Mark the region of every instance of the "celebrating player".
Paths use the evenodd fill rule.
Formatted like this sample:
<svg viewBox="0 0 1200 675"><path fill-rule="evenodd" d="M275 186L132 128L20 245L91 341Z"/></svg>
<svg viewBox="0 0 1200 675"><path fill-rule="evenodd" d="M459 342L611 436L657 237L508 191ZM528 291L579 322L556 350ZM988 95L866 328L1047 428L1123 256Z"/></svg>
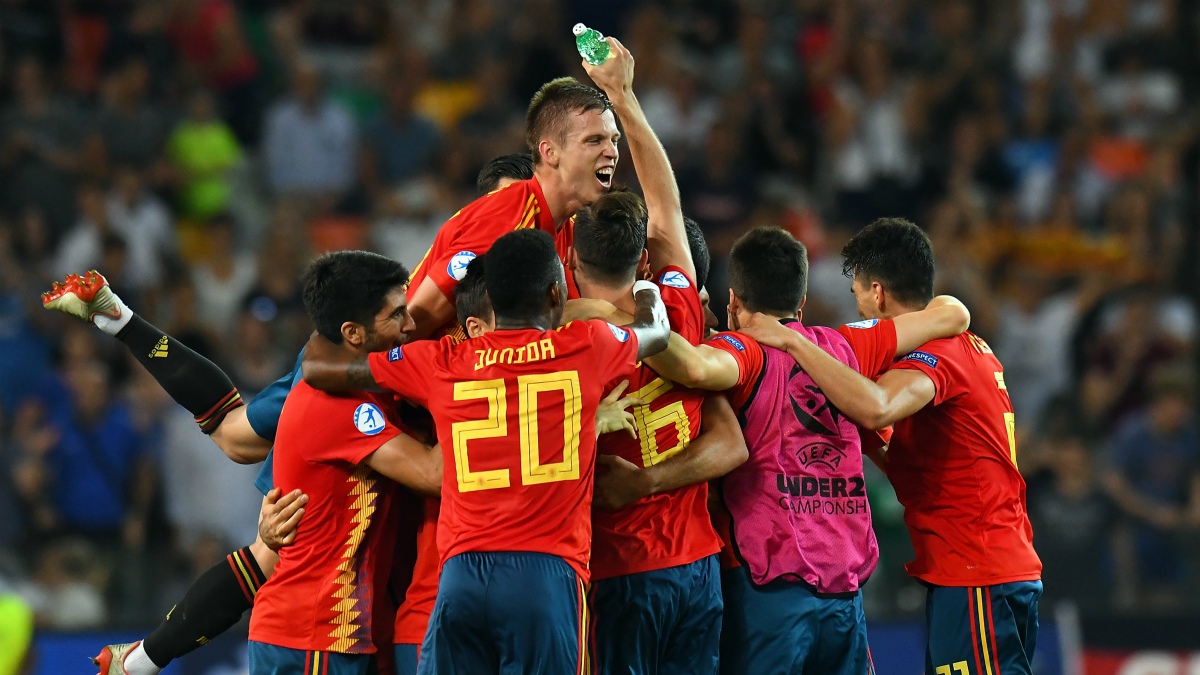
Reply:
<svg viewBox="0 0 1200 675"><path fill-rule="evenodd" d="M413 344L354 362L314 337L304 358L304 379L319 388L340 389L381 386L430 409L447 452L437 539L443 566L437 601L423 648L419 673L500 673L500 663L516 664L527 672L581 673L586 664L586 602L583 594L591 548L590 506L595 457L594 411L604 389L633 373L637 361L664 347L669 330L657 289L650 283L637 294L637 322L625 329L599 321L575 322L554 331L566 299L565 276L552 239L544 233L519 231L503 236L491 247L484 273L497 331L456 347L452 338Z"/></svg>
<svg viewBox="0 0 1200 675"><path fill-rule="evenodd" d="M697 349L673 335L670 351L647 361L662 374L681 383L712 389L728 389L743 422L751 459L723 480L723 494L729 517L729 536L739 564L723 574L726 607L721 650L721 672L798 672L862 673L869 668L869 658L860 588L877 563L878 551L871 528L862 469L860 434L827 401L810 379L779 351L763 349L745 336L723 333ZM803 245L779 228L757 228L738 240L730 254L730 322L735 327L752 311L766 311L789 332L804 331L842 362L871 374L882 372L896 355L898 337L908 346L933 336L964 330L968 316L957 303L900 323L850 325L837 330L805 328L799 320L807 283L807 257ZM789 539L760 535L767 530L793 533Z"/></svg>
<svg viewBox="0 0 1200 675"><path fill-rule="evenodd" d="M978 675L1029 674L1036 640L1041 564L1033 548L1031 525L1026 511L1025 484L1017 466L1014 419L1000 364L985 341L971 333L931 341L902 357L876 383L830 358L801 334L781 330L761 315L748 322L746 329L764 343L786 349L844 415L871 429L896 425L886 457L887 474L902 505L916 556L906 567L908 573L928 586L926 675L966 672ZM866 319L898 322L922 310L932 298L934 263L929 238L912 222L891 218L875 221L847 243L842 253L861 315Z"/></svg>
<svg viewBox="0 0 1200 675"><path fill-rule="evenodd" d="M377 394L335 395L317 391L300 381L291 389L279 420L273 482L286 490L298 489L311 498L293 545L283 548L273 576L258 592L250 626L250 671L255 675L283 672L373 673L377 634L389 634L395 614L386 590L391 573L398 489L386 477L427 493L438 494L441 480L441 451L428 449L400 432L391 399ZM304 303L318 333L347 353L359 356L399 346L413 327L403 291L408 272L394 260L362 251L344 251L324 255L311 264L304 277Z"/></svg>

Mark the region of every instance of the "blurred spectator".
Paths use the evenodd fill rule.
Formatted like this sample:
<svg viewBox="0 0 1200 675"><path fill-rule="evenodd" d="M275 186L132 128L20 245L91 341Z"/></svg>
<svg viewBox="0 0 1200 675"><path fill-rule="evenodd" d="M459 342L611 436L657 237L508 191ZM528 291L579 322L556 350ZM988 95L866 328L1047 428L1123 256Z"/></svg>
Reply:
<svg viewBox="0 0 1200 675"><path fill-rule="evenodd" d="M834 108L828 118L828 138L832 153L833 177L841 220L848 224L861 226L882 215L906 215L912 188L917 178L917 157L910 148L911 92L905 83L898 81L892 72L891 59L885 44L879 40L867 40L855 50L853 74L842 79L835 87Z"/></svg>
<svg viewBox="0 0 1200 675"><path fill-rule="evenodd" d="M353 185L355 178L356 128L349 114L325 95L319 73L310 64L302 63L293 69L291 93L289 97L273 105L267 115L263 149L269 186L279 195L285 197L305 197L325 206L335 205Z"/></svg>
<svg viewBox="0 0 1200 675"><path fill-rule="evenodd" d="M404 183L433 169L442 141L440 133L434 122L414 110L413 103L415 93L408 78L398 71L392 71L385 80L386 107L382 113L364 127L360 149L360 170L363 184L377 208L384 213L394 215L404 214L410 210L401 197L399 190Z"/></svg>
<svg viewBox="0 0 1200 675"><path fill-rule="evenodd" d="M114 164L132 167L145 172L144 179L155 183L164 175L163 150L170 124L166 110L148 98L150 71L146 61L139 57L130 57L105 79L103 96L104 104L96 120L96 128L103 141L108 160Z"/></svg>
<svg viewBox="0 0 1200 675"><path fill-rule="evenodd" d="M1004 298L998 303L996 322L997 332L991 345L1004 367L1004 374L1017 422L1021 426L1038 424L1046 404L1052 397L1068 387L1072 377L1070 356L1071 340L1082 314L1095 300L1095 293L1076 290L1056 292L1056 279L1041 269L1014 263L1010 266L1003 285Z"/></svg>
<svg viewBox="0 0 1200 675"><path fill-rule="evenodd" d="M38 624L53 630L74 630L95 629L102 626L107 617L105 605L101 589L106 583L107 571L99 561L98 551L84 540L70 539L54 543L44 549L38 562L33 582L23 592L34 612Z"/></svg>
<svg viewBox="0 0 1200 675"><path fill-rule="evenodd" d="M207 231L207 257L193 268L192 281L194 287L201 290L197 298L198 319L222 337L229 337L244 298L254 285L258 275L255 257L237 249L233 224L227 213L212 218Z"/></svg>
<svg viewBox="0 0 1200 675"><path fill-rule="evenodd" d="M705 138L720 116L721 111L716 99L701 88L699 64L679 58L668 78L664 87L650 90L640 96L646 117L665 147L679 160L686 161L702 151Z"/></svg>
<svg viewBox="0 0 1200 675"><path fill-rule="evenodd" d="M223 114L241 143L254 145L260 135L261 95L255 85L259 68L257 60L245 38L236 6L228 0L169 0L171 11L168 29L173 42L181 55L188 75L218 93Z"/></svg>
<svg viewBox="0 0 1200 675"><path fill-rule="evenodd" d="M59 439L45 457L46 469L53 478L52 502L54 525L63 531L87 536L103 547L110 548L124 544L135 548L143 543L149 510L157 482L143 439L134 428L128 408L112 396L111 381L107 370L101 363L89 362L73 366L66 375L71 397L62 410L51 410L50 418Z"/></svg>
<svg viewBox="0 0 1200 675"><path fill-rule="evenodd" d="M0 164L12 177L6 188L6 201L21 207L33 206L45 213L55 242L68 227L75 213L71 197L71 181L80 168L81 137L79 120L55 99L49 87L49 78L37 58L25 57L13 65L13 102L5 111L2 129L3 139L0 151Z"/></svg>
<svg viewBox="0 0 1200 675"><path fill-rule="evenodd" d="M1200 526L1200 440L1193 414L1194 380L1173 368L1157 370L1147 411L1129 419L1118 431L1113 443L1106 484L1114 499L1132 520L1139 589L1149 604L1171 604L1178 600L1177 591L1185 580L1186 569L1178 539L1182 528Z"/></svg>
<svg viewBox="0 0 1200 675"><path fill-rule="evenodd" d="M166 205L144 186L142 173L130 166L116 168L114 186L108 198L107 207L108 220L113 232L121 236L128 246L128 273L126 281L129 287L142 291L153 289L163 281L165 262L177 257L177 247L171 214Z"/></svg>
<svg viewBox="0 0 1200 675"><path fill-rule="evenodd" d="M107 200L103 187L96 183L88 181L79 185L77 201L80 217L75 227L67 233L60 244L56 258L55 268L56 276L61 276L72 273L81 273L97 267L101 260L103 238L107 235L115 233L107 205Z"/></svg>
<svg viewBox="0 0 1200 675"><path fill-rule="evenodd" d="M1053 456L1050 471L1030 480L1028 496L1029 513L1036 533L1035 544L1043 565L1043 581L1047 591L1047 599L1072 602L1085 611L1094 612L1108 607L1114 561L1112 554L1115 530L1120 513L1116 505L1104 490L1094 469L1089 451L1080 437L1068 436L1051 440ZM1082 566L1078 563L1085 560L1094 563Z"/></svg>
<svg viewBox="0 0 1200 675"><path fill-rule="evenodd" d="M178 176L182 214L188 218L204 220L224 211L229 205L231 189L229 177L230 172L243 158L242 149L233 133L225 123L216 118L211 94L207 90L198 89L189 97L187 117L176 126L169 139L169 155Z"/></svg>
<svg viewBox="0 0 1200 675"><path fill-rule="evenodd" d="M1107 431L1115 429L1127 416L1137 414L1149 401L1149 379L1158 368L1174 361L1178 355L1178 344L1165 333L1159 318L1159 300L1150 288L1141 288L1130 293L1101 320L1105 322L1084 350L1084 369L1080 395L1085 412L1091 419L1101 421Z"/></svg>

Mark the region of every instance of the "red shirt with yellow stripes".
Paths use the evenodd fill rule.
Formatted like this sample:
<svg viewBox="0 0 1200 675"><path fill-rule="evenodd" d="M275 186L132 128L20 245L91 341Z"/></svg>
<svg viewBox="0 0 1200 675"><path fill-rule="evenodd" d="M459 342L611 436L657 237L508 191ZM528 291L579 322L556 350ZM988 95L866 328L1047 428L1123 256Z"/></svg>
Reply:
<svg viewBox="0 0 1200 675"><path fill-rule="evenodd" d="M275 441L274 482L285 493L298 488L311 498L292 545L283 548L273 575L257 594L248 637L253 641L299 650L359 654L376 652L373 636L379 621L391 625L394 611L387 590L392 568L396 524L394 503L399 486L361 463L382 445L399 434L391 397L366 393L335 395L315 390L300 381L292 389L283 408Z"/></svg>

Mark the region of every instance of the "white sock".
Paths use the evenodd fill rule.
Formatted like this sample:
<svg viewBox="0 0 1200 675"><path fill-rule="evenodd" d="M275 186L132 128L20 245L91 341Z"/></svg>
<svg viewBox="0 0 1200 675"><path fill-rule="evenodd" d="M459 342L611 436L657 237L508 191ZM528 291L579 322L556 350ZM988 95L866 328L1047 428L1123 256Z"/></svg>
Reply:
<svg viewBox="0 0 1200 675"><path fill-rule="evenodd" d="M129 323L132 318L133 313L114 292L112 296L114 300L115 306L119 308L120 314L119 318L115 319L103 314L97 314L93 317L92 321L99 329L108 334L114 336Z"/></svg>
<svg viewBox="0 0 1200 675"><path fill-rule="evenodd" d="M162 669L154 663L146 653L144 649L143 642L139 642L127 655L122 665L125 671L128 675L158 675Z"/></svg>

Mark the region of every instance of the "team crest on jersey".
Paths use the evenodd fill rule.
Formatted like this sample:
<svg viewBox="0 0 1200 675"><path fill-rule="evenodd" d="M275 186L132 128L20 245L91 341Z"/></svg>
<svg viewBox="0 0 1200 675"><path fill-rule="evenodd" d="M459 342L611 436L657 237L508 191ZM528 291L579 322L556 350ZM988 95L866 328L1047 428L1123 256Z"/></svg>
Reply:
<svg viewBox="0 0 1200 675"><path fill-rule="evenodd" d="M878 324L879 319L870 319L866 320L863 320L846 324L848 328L865 329L870 328Z"/></svg>
<svg viewBox="0 0 1200 675"><path fill-rule="evenodd" d="M731 335L725 334L716 335L715 338L726 342L739 351L745 351L745 345L739 340Z"/></svg>
<svg viewBox="0 0 1200 675"><path fill-rule="evenodd" d="M683 272L672 270L663 273L658 281L662 285L682 289L690 288L691 282Z"/></svg>
<svg viewBox="0 0 1200 675"><path fill-rule="evenodd" d="M918 361L924 363L932 368L936 368L939 360L937 357L925 352L919 351L913 351L901 360L908 361Z"/></svg>
<svg viewBox="0 0 1200 675"><path fill-rule="evenodd" d="M378 406L372 403L362 403L354 410L354 423L356 428L362 433L369 436L377 434L383 430L385 426L385 420L382 412Z"/></svg>
<svg viewBox="0 0 1200 675"><path fill-rule="evenodd" d="M623 343L627 341L629 337L629 331L608 322L608 326L613 335L618 341Z"/></svg>
<svg viewBox="0 0 1200 675"><path fill-rule="evenodd" d="M389 350L388 355L388 362L394 362L403 359L402 348L398 346Z"/></svg>
<svg viewBox="0 0 1200 675"><path fill-rule="evenodd" d="M466 276L467 268L471 261L477 257L476 253L469 251L460 251L453 256L450 261L447 268L447 274L457 281L461 281Z"/></svg>

